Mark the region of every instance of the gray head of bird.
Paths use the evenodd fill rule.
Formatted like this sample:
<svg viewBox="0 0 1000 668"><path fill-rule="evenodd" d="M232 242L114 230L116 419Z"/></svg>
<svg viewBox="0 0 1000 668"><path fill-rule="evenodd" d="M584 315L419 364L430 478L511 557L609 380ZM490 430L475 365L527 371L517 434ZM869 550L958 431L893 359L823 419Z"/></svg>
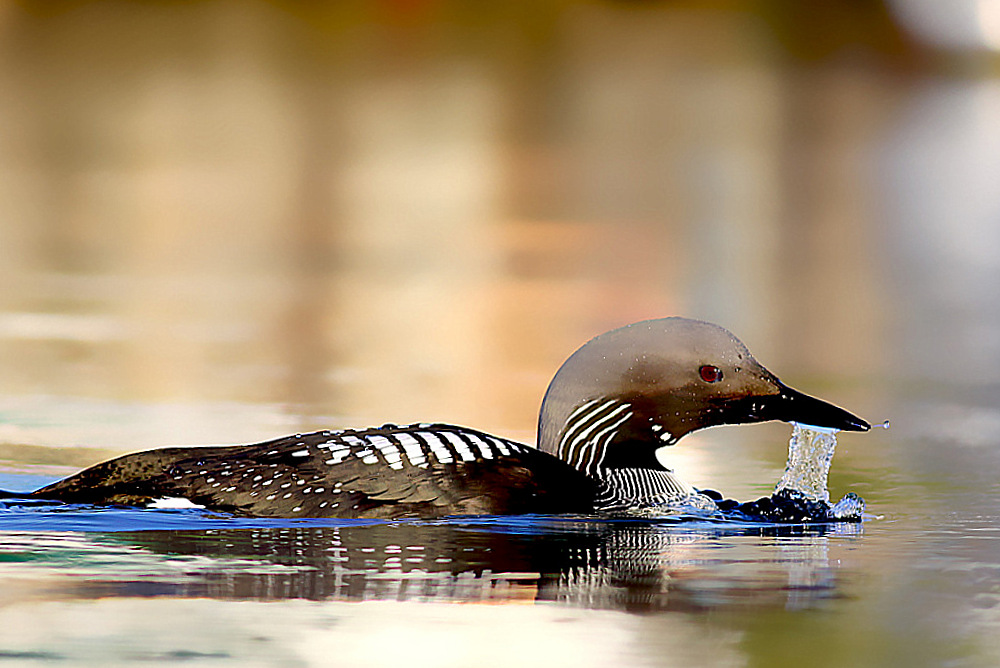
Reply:
<svg viewBox="0 0 1000 668"><path fill-rule="evenodd" d="M638 322L603 334L582 345L559 369L546 392L539 418L539 448L591 473L603 468L641 467L656 468L655 450L699 429L719 425L779 420L839 430L867 431L871 426L864 420L836 406L790 388L755 360L745 345L729 331L711 323L676 317Z"/></svg>

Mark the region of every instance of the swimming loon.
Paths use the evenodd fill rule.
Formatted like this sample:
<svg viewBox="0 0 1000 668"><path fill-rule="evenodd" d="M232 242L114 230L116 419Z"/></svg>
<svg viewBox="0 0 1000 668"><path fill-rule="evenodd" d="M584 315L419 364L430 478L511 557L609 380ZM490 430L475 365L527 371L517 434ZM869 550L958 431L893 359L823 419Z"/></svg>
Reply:
<svg viewBox="0 0 1000 668"><path fill-rule="evenodd" d="M712 323L676 317L638 322L603 334L582 345L557 371L543 399L538 424L538 449L465 427L442 424L421 424L298 434L253 445L164 448L128 454L91 467L24 496L72 503L154 506L170 499L227 513L268 517L394 518L484 514L579 513L641 507L696 498L695 491L659 462L654 452L695 430L716 425L781 420L851 431L868 431L869 423L840 408L787 387L759 363L732 333Z"/></svg>

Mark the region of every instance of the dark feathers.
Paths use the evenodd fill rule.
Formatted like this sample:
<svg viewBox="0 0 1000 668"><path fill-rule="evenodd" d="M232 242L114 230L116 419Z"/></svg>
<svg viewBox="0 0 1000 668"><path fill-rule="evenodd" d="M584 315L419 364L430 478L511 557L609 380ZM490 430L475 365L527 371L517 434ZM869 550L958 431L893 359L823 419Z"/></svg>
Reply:
<svg viewBox="0 0 1000 668"><path fill-rule="evenodd" d="M590 478L552 456L523 445L452 425L423 425L403 427L388 425L377 429L314 432L253 445L163 449L129 454L97 465L35 492L32 496L74 503L113 504L146 506L165 499L183 499L215 511L266 517L332 517L357 518L437 517L455 515L587 512L592 510L596 484Z"/></svg>

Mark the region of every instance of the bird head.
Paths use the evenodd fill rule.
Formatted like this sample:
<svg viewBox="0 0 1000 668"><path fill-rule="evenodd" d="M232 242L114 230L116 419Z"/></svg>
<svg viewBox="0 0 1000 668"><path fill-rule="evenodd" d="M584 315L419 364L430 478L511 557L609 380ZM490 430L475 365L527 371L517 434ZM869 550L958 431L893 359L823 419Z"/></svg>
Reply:
<svg viewBox="0 0 1000 668"><path fill-rule="evenodd" d="M743 343L725 328L706 322L676 317L639 322L602 334L582 346L559 369L546 392L539 418L539 448L591 473L602 467L653 466L656 448L671 445L690 432L711 426L779 420L839 430L866 431L871 427L865 420L829 403L788 387L756 360Z"/></svg>

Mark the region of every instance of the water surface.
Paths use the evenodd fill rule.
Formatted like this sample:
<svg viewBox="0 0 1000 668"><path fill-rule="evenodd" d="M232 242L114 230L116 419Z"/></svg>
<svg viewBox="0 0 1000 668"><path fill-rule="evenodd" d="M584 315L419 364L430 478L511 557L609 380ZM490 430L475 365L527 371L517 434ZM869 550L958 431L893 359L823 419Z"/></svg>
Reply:
<svg viewBox="0 0 1000 668"><path fill-rule="evenodd" d="M841 435L829 478L832 499L855 490L876 518L862 523L777 528L701 522L520 519L387 523L259 522L172 511L0 508L0 661L11 665L678 666L1000 666L1000 262L1000 80L991 46L942 55L898 22L910 2L811 4L809 12L748 3L565 2L99 3L39 0L0 7L0 430L1 488L27 489L123 451L170 445L255 442L296 432L395 423L451 421L531 443L540 397L562 359L592 335L640 319L685 314L730 327L783 381L893 429ZM787 424L707 429L662 452L663 460L691 483L745 501L769 494L785 467ZM955 15L987 36L989 3L955 1Z"/></svg>

